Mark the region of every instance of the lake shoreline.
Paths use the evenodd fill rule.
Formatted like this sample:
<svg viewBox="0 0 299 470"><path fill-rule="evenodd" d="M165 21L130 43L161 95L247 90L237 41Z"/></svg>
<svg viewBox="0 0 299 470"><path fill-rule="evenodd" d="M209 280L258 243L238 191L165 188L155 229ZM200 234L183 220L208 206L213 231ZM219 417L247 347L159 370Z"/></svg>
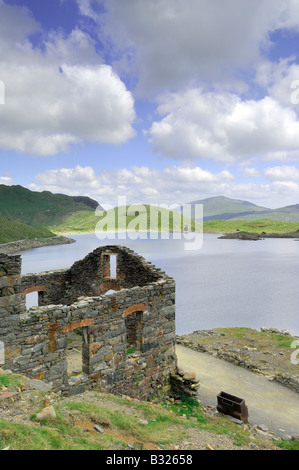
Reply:
<svg viewBox="0 0 299 470"><path fill-rule="evenodd" d="M3 244L0 245L0 253L9 254L13 254L42 247L58 245L76 243L76 240L71 239L64 236L59 235L59 236L47 238L35 239L28 239L15 241Z"/></svg>
<svg viewBox="0 0 299 470"><path fill-rule="evenodd" d="M159 234L163 233L176 234L180 233L183 234L196 234L200 233L204 234L219 235L218 239L229 239L252 240L262 240L266 238L289 239L299 239L299 232L274 233L261 233L237 231L238 232L228 232L208 230L198 231L180 231L164 232L152 230L140 230L136 231L132 230L117 230L97 231L91 230L93 231L77 231L55 232L58 236L93 235L111 234L128 233L138 233Z"/></svg>

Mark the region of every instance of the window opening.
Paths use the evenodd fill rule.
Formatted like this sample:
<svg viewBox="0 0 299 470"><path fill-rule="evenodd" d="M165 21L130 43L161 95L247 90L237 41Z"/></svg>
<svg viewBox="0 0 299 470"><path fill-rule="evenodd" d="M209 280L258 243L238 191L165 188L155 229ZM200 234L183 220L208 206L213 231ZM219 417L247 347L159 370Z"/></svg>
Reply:
<svg viewBox="0 0 299 470"><path fill-rule="evenodd" d="M112 254L110 255L105 254L102 259L103 267L103 277L110 278L114 279L117 278L117 255Z"/></svg>
<svg viewBox="0 0 299 470"><path fill-rule="evenodd" d="M39 305L38 300L38 292L36 291L28 294L26 294L26 310L30 309L32 307L37 306Z"/></svg>
<svg viewBox="0 0 299 470"><path fill-rule="evenodd" d="M117 256L115 255L110 255L110 277L112 278L116 278L117 276Z"/></svg>

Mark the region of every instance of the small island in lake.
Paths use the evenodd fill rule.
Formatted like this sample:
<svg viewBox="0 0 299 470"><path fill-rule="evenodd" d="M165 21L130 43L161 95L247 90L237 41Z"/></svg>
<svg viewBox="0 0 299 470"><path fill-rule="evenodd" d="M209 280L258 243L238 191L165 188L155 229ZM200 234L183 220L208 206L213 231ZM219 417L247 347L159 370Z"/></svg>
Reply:
<svg viewBox="0 0 299 470"><path fill-rule="evenodd" d="M265 233L267 232L258 233L239 231L228 233L225 234L217 238L222 239L230 239L251 240L262 240L266 238L292 238L299 239L299 230L295 231L297 232L283 233Z"/></svg>

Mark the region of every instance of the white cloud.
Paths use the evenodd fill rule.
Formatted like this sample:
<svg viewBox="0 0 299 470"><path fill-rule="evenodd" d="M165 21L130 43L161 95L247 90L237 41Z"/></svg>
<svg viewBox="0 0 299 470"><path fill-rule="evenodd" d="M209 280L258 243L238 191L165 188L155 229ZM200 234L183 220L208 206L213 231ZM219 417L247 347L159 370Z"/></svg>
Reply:
<svg viewBox="0 0 299 470"><path fill-rule="evenodd" d="M76 26L70 33L69 35L65 35L61 30L55 31L54 30L50 31L48 36L44 43L44 47L48 62L52 61L55 66L59 60L60 63L66 63L70 65L83 64L101 63L102 59L98 54L96 50L96 43L89 34L81 30Z"/></svg>
<svg viewBox="0 0 299 470"><path fill-rule="evenodd" d="M90 18L91 18L96 21L97 20L99 19L98 15L96 13L93 9L91 5L91 0L76 0L81 14Z"/></svg>
<svg viewBox="0 0 299 470"><path fill-rule="evenodd" d="M298 197L299 188L298 184L292 181L275 181L272 186L273 190L275 190L282 198L286 193L287 195L292 194L293 196L293 200L294 202L294 197Z"/></svg>
<svg viewBox="0 0 299 470"><path fill-rule="evenodd" d="M291 107L296 111L298 111L299 99L299 66L295 61L296 58L292 57L287 57L289 58L279 60L278 62L272 63L269 61L264 61L257 67L256 76L256 82L260 85L265 88L268 94L285 107Z"/></svg>
<svg viewBox="0 0 299 470"><path fill-rule="evenodd" d="M13 178L9 176L0 176L0 184L6 185L9 186L14 184Z"/></svg>
<svg viewBox="0 0 299 470"><path fill-rule="evenodd" d="M198 167L176 166L170 166L162 170L153 169L145 166L141 167L134 166L130 169L122 168L108 171L104 170L97 175L92 167L83 167L78 165L74 168L62 168L54 170L48 170L37 175L33 184L29 186L29 189L38 191L47 190L57 193L63 193L71 195L85 195L97 200L101 204L117 205L117 197L126 196L128 203L137 203L166 204L187 202L198 198L199 193L216 193L233 182L234 177L227 169L216 174Z"/></svg>
<svg viewBox="0 0 299 470"><path fill-rule="evenodd" d="M106 14L100 25L101 36L114 46L120 69L125 61L130 70L135 72L138 79L138 90L146 95L168 89L173 89L199 81L208 83L222 85L229 77L238 83L238 73L242 70L251 70L254 65L258 64L263 56L263 52L271 46L269 33L279 28L298 28L299 7L297 0L250 0L212 0L156 0L152 2L147 0L97 0L96 4L105 5ZM86 14L90 16L90 11Z"/></svg>
<svg viewBox="0 0 299 470"><path fill-rule="evenodd" d="M277 167L267 168L265 171L265 176L271 181L286 182L290 182L298 180L299 182L299 170L297 167L293 166L275 166Z"/></svg>
<svg viewBox="0 0 299 470"><path fill-rule="evenodd" d="M105 65L97 54L94 43L88 34L76 28L66 37L59 33L52 32L46 39L43 50L33 46L27 38L28 34L40 30L26 9L4 5L1 1L0 30L1 50L0 54L1 78L5 85L5 105L0 107L0 148L13 149L37 155L53 155L62 151L68 151L71 144L82 142L86 140L99 143L121 144L136 135L132 125L135 119L134 100L132 95L110 65Z"/></svg>
<svg viewBox="0 0 299 470"><path fill-rule="evenodd" d="M294 158L299 147L299 122L294 110L283 107L273 98L267 97L258 101L250 100L242 100L236 94L228 93L204 93L198 88L179 93L164 96L164 101L158 108L158 112L165 116L159 121L155 121L147 133L154 150L168 157L177 159L198 158L204 158L231 163L263 158L281 158L281 154L285 151L285 158Z"/></svg>
<svg viewBox="0 0 299 470"><path fill-rule="evenodd" d="M243 170L243 175L247 178L257 177L261 176L261 175L260 171L255 168L250 168L248 167Z"/></svg>
<svg viewBox="0 0 299 470"><path fill-rule="evenodd" d="M36 183L37 183L43 187L49 187L75 191L76 193L82 189L97 187L98 185L98 180L92 167L83 167L78 165L74 168L67 169L65 168L53 170L47 170L42 173L37 175L35 178Z"/></svg>
<svg viewBox="0 0 299 470"><path fill-rule="evenodd" d="M54 170L48 170L36 176L34 183L28 186L29 189L37 191L47 190L56 193L62 193L72 195L83 195L88 196L98 201L102 205L114 206L118 204L118 198L125 196L128 204L160 204L169 205L186 203L208 197L222 195L233 198L246 200L265 207L275 208L298 202L298 184L294 181L271 181L267 184L257 182L252 179L247 183L241 183L234 174L226 170L215 172L204 170L198 166L183 165L179 166L172 165L159 170L144 166L102 171L98 175L90 165L85 167L78 165L73 168L62 168Z"/></svg>

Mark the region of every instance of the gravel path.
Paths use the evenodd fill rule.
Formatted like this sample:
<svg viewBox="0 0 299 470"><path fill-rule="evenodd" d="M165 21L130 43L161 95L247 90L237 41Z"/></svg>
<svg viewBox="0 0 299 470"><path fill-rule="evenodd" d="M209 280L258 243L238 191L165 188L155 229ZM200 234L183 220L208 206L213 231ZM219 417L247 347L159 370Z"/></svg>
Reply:
<svg viewBox="0 0 299 470"><path fill-rule="evenodd" d="M232 394L244 399L249 411L249 423L253 425L264 425L278 436L295 435L299 436L299 394L291 390L284 386L269 380L263 376L216 358L208 354L192 350L181 345L177 345L176 350L179 366L187 371L191 371L196 373L200 381L199 398L204 405L209 405L216 406L217 402L217 395L222 391Z"/></svg>

